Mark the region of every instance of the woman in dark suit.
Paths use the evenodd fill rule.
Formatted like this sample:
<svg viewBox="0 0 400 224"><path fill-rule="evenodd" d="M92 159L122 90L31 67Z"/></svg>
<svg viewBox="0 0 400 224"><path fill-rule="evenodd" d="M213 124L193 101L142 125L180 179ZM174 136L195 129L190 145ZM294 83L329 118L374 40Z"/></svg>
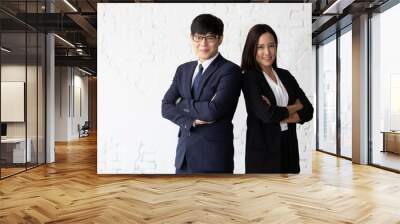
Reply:
<svg viewBox="0 0 400 224"><path fill-rule="evenodd" d="M296 130L296 123L302 124L312 119L313 115L313 106L307 98L305 94L289 71L277 67L276 60L278 41L277 37L273 29L269 26L265 24L258 24L251 28L247 37L242 56L242 68L245 72L244 77L243 91L246 103L246 107L248 115L247 120L246 153L246 173L300 173L298 144Z"/></svg>

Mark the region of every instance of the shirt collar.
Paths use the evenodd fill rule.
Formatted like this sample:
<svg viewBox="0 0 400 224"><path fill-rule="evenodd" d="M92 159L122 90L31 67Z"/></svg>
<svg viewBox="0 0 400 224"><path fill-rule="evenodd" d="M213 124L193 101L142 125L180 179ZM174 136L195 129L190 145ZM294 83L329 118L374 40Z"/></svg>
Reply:
<svg viewBox="0 0 400 224"><path fill-rule="evenodd" d="M268 80L273 81L271 82L278 85L280 84L280 80L277 74L273 68L272 69L272 75L274 75L277 81L276 83L274 82L266 72L262 71L264 75Z"/></svg>
<svg viewBox="0 0 400 224"><path fill-rule="evenodd" d="M202 64L203 68L203 71L205 71L208 66L216 59L217 56L218 58L219 52L217 52L217 54L211 58L210 58L206 60L202 63L201 63L199 59L198 61L198 65L201 64Z"/></svg>

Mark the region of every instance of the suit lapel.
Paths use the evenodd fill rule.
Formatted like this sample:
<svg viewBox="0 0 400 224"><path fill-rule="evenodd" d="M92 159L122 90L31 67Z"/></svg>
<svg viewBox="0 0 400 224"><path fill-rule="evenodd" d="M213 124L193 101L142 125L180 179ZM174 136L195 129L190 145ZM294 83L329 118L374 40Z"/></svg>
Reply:
<svg viewBox="0 0 400 224"><path fill-rule="evenodd" d="M265 93L265 96L270 100L271 104L276 105L276 99L274 94L265 77L264 76L263 72L259 70L257 70L257 77L261 87L263 93ZM260 97L261 99L261 96Z"/></svg>
<svg viewBox="0 0 400 224"><path fill-rule="evenodd" d="M294 95L292 89L292 85L287 75L283 74L283 71L279 69L275 69L276 72L278 76L286 90L288 94L289 100L288 98L288 103L289 105L293 103L294 101L293 96L294 98Z"/></svg>
<svg viewBox="0 0 400 224"><path fill-rule="evenodd" d="M217 57L218 58L215 58L202 75L203 76L199 86L200 91L199 92L199 96L197 96L197 100L200 97L205 84L206 83L208 78L216 71L220 64L224 59L221 55L220 53Z"/></svg>
<svg viewBox="0 0 400 224"><path fill-rule="evenodd" d="M192 96L191 90L192 86L192 80L196 66L197 66L197 61L194 61L192 62L186 66L184 78L185 79L183 83L184 83L184 91L187 95L188 96Z"/></svg>

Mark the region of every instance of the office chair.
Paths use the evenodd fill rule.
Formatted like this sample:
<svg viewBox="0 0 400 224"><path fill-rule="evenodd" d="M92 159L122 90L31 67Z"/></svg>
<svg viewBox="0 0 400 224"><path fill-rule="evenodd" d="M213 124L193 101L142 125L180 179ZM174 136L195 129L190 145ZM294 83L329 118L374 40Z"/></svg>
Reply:
<svg viewBox="0 0 400 224"><path fill-rule="evenodd" d="M79 124L78 126L79 132L79 138L82 137L86 137L90 134L88 132L90 128L89 121L85 121L84 125L81 128Z"/></svg>

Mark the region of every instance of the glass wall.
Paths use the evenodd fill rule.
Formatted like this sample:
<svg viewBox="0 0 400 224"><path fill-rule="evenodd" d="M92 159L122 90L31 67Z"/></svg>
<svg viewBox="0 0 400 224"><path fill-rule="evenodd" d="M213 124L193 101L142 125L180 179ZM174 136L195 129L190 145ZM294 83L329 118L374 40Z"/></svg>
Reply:
<svg viewBox="0 0 400 224"><path fill-rule="evenodd" d="M26 36L25 32L17 33L3 33L1 35L1 45L2 49L1 64L1 75L0 79L1 83L1 107L0 105L2 133L0 148L1 152L1 173L2 177L11 175L22 171L26 169L26 161L30 162L31 156L30 151L26 152L26 112L25 108L26 82Z"/></svg>
<svg viewBox="0 0 400 224"><path fill-rule="evenodd" d="M396 28L400 19L400 3L393 7L379 14L375 14L371 19L371 82L370 112L372 149L371 158L373 164L397 170L400 170L400 102L399 98L400 94L400 64L398 58L398 54L400 51L400 34Z"/></svg>
<svg viewBox="0 0 400 224"><path fill-rule="evenodd" d="M320 150L336 154L336 83L336 36L333 36L319 46L317 54L318 54L318 84L318 103L317 101L318 109L318 143L317 147Z"/></svg>
<svg viewBox="0 0 400 224"><path fill-rule="evenodd" d="M348 26L342 33L339 39L340 51L340 92L340 154L345 157L352 158L352 37L351 26Z"/></svg>
<svg viewBox="0 0 400 224"><path fill-rule="evenodd" d="M341 30L337 34L330 37L318 45L317 58L318 101L317 105L318 111L318 131L317 135L318 141L318 150L330 153L339 156L351 159L352 155L352 26L350 25Z"/></svg>
<svg viewBox="0 0 400 224"><path fill-rule="evenodd" d="M1 49L0 66L1 96L0 100L1 122L0 165L0 179L9 176L39 165L45 162L45 71L44 67L45 63L45 35L33 27L18 20L10 14L0 12L0 41ZM36 13L43 12L43 1L18 1L17 7L18 13ZM0 7L15 8L15 2L8 1L0 3Z"/></svg>

